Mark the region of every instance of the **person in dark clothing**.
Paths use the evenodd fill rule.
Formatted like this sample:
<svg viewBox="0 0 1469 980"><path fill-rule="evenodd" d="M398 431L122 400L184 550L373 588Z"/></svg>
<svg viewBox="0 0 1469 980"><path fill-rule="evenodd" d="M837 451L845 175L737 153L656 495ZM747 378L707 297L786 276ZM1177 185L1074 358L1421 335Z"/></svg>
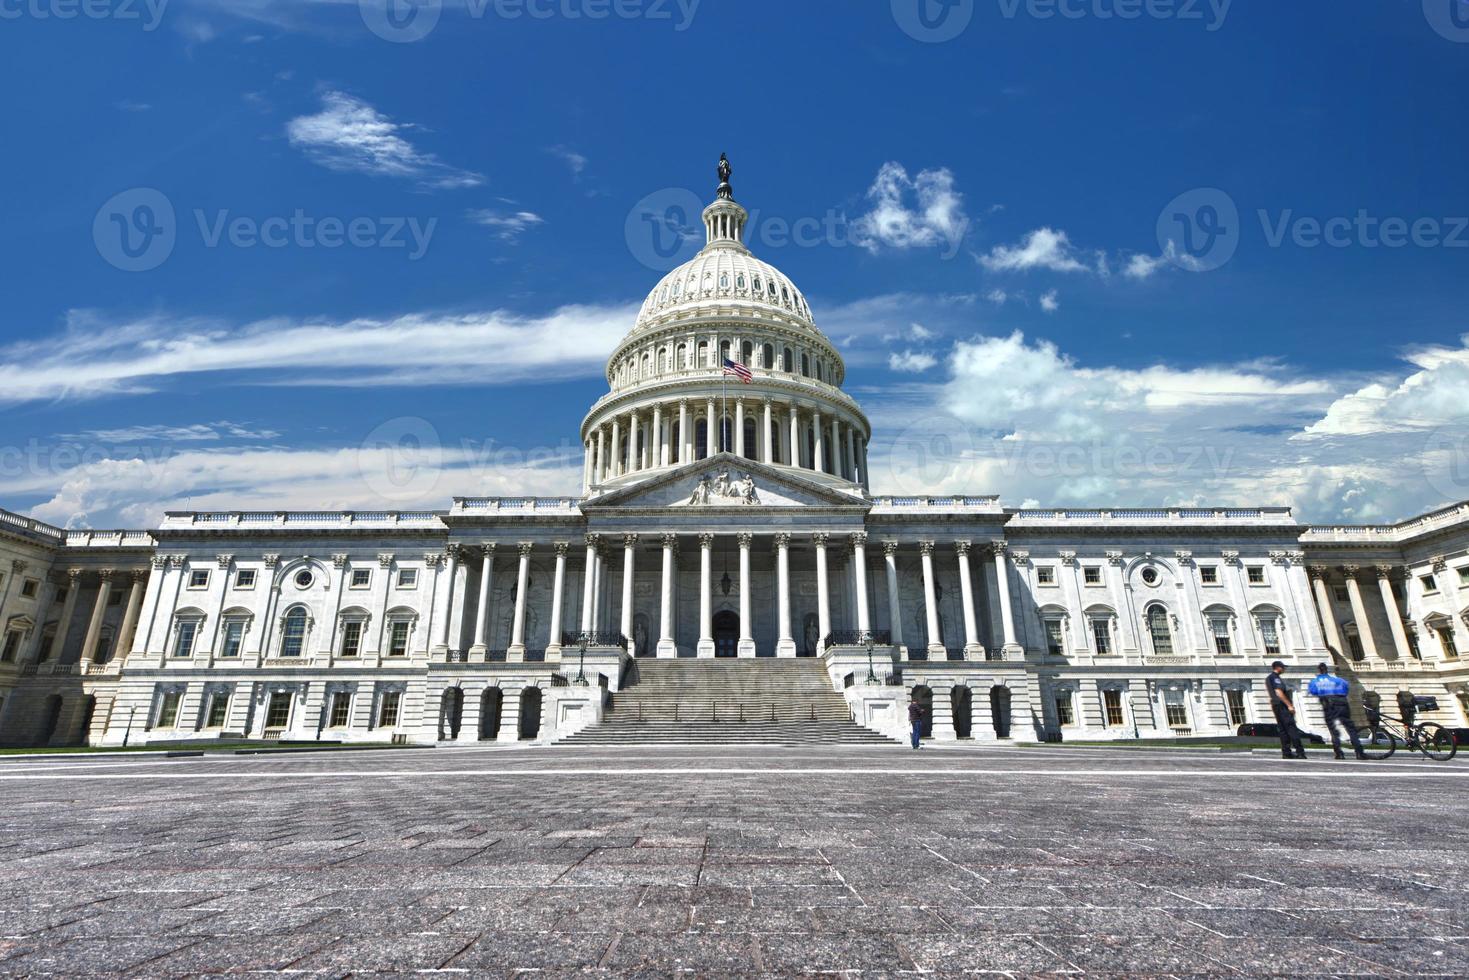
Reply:
<svg viewBox="0 0 1469 980"><path fill-rule="evenodd" d="M1266 679L1267 693L1276 722L1281 743L1283 757L1288 759L1295 758L1302 759L1306 758L1299 730L1296 724L1296 709L1290 689L1286 685L1282 676L1286 668L1282 661L1277 660L1271 664L1271 672Z"/></svg>
<svg viewBox="0 0 1469 980"><path fill-rule="evenodd" d="M920 748L925 713L924 707L918 701L911 701L909 706L908 713L911 731L912 748L916 750Z"/></svg>
<svg viewBox="0 0 1469 980"><path fill-rule="evenodd" d="M1310 683L1308 690L1310 694L1319 698L1322 704L1326 723L1331 736L1335 759L1344 759L1339 730L1345 728L1357 759L1365 759L1357 728L1351 718L1348 698L1349 686L1347 681L1330 673L1327 663L1318 663L1318 674Z"/></svg>

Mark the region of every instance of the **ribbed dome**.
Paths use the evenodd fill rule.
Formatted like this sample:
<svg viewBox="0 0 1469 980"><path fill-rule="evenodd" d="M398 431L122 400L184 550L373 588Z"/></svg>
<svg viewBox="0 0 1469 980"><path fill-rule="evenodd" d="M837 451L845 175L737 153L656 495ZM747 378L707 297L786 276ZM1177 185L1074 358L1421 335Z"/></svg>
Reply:
<svg viewBox="0 0 1469 980"><path fill-rule="evenodd" d="M795 317L814 330L814 321L803 295L785 274L769 264L754 257L743 245L726 240L716 240L705 247L693 258L666 275L649 294L638 316L634 331L666 317L682 313L712 301L737 308L746 307L754 311L775 312L785 317Z"/></svg>

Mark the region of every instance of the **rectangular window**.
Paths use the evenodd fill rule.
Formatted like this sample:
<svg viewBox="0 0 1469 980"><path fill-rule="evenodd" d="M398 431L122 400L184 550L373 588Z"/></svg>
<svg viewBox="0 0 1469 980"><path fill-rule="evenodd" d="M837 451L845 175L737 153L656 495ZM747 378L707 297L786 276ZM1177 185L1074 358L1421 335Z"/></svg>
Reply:
<svg viewBox="0 0 1469 980"><path fill-rule="evenodd" d="M1059 725L1063 727L1074 725L1073 697L1070 692L1056 693L1055 700L1055 705Z"/></svg>
<svg viewBox="0 0 1469 980"><path fill-rule="evenodd" d="M335 692L332 697L329 723L330 727L339 728L348 726L351 697L347 692Z"/></svg>
<svg viewBox="0 0 1469 980"><path fill-rule="evenodd" d="M1347 634L1346 637L1353 661L1360 661L1364 659L1365 655L1365 651L1361 642L1360 637L1356 634Z"/></svg>
<svg viewBox="0 0 1469 980"><path fill-rule="evenodd" d="M1247 580L1250 585L1262 585L1266 582L1264 566L1247 566Z"/></svg>
<svg viewBox="0 0 1469 980"><path fill-rule="evenodd" d="M1415 660L1422 661L1422 655L1420 646L1418 633L1416 629L1411 629L1407 631L1407 638L1411 657Z"/></svg>
<svg viewBox="0 0 1469 980"><path fill-rule="evenodd" d="M355 620L344 623L341 656L345 658L355 658L360 654L361 639L364 625L362 621Z"/></svg>
<svg viewBox="0 0 1469 980"><path fill-rule="evenodd" d="M1055 569L1051 566L1037 566L1037 580L1040 585L1051 585L1055 584Z"/></svg>
<svg viewBox="0 0 1469 980"><path fill-rule="evenodd" d="M1420 576L1420 582L1425 593L1429 594L1437 592L1437 586L1435 576L1431 574Z"/></svg>
<svg viewBox="0 0 1469 980"><path fill-rule="evenodd" d="M249 589L254 587L256 580L256 571L253 569L241 569L236 572L235 583L235 589Z"/></svg>
<svg viewBox="0 0 1469 980"><path fill-rule="evenodd" d="M1202 584L1217 584L1219 579L1216 566L1200 566L1199 570Z"/></svg>
<svg viewBox="0 0 1469 980"><path fill-rule="evenodd" d="M1190 726L1183 692L1175 690L1165 691L1165 714L1169 727L1175 729L1188 729Z"/></svg>
<svg viewBox="0 0 1469 980"><path fill-rule="evenodd" d="M1117 728L1125 726L1125 718L1122 700L1122 692L1116 688L1102 691L1105 723L1107 727Z"/></svg>
<svg viewBox="0 0 1469 980"><path fill-rule="evenodd" d="M416 587L417 581L417 569L411 568L405 568L398 571L397 580L397 587L401 589L407 589Z"/></svg>
<svg viewBox="0 0 1469 980"><path fill-rule="evenodd" d="M174 691L164 694L160 702L159 711L156 727L165 728L172 728L176 725L181 696L180 692Z"/></svg>
<svg viewBox="0 0 1469 980"><path fill-rule="evenodd" d="M220 654L220 658L236 658L241 655L245 630L245 621L237 620L227 620L224 625Z"/></svg>
<svg viewBox="0 0 1469 980"><path fill-rule="evenodd" d="M1457 569L1458 574L1461 587L1469 586L1469 566L1465 566Z"/></svg>
<svg viewBox="0 0 1469 980"><path fill-rule="evenodd" d="M371 578L371 573L370 569L353 569L351 575L350 586L353 588L366 588L370 586Z"/></svg>
<svg viewBox="0 0 1469 980"><path fill-rule="evenodd" d="M188 588L193 589L202 589L207 587L209 582L209 571L206 569L196 569L190 571L188 583Z"/></svg>
<svg viewBox="0 0 1469 980"><path fill-rule="evenodd" d="M200 623L195 619L181 620L178 624L177 634L173 656L177 658L188 658L192 655Z"/></svg>
<svg viewBox="0 0 1469 980"><path fill-rule="evenodd" d="M1335 586L1333 590L1335 601L1341 603L1349 603L1350 599L1348 589L1343 586Z"/></svg>
<svg viewBox="0 0 1469 980"><path fill-rule="evenodd" d="M1097 617L1092 619L1091 624L1096 653L1100 655L1107 655L1112 653L1110 622L1107 618Z"/></svg>
<svg viewBox="0 0 1469 980"><path fill-rule="evenodd" d="M408 648L409 628L410 624L406 621L394 621L390 626L389 656L406 656Z"/></svg>
<svg viewBox="0 0 1469 980"><path fill-rule="evenodd" d="M383 693L378 722L378 727L394 727L398 723L401 693L394 691Z"/></svg>
<svg viewBox="0 0 1469 980"><path fill-rule="evenodd" d="M266 727L276 729L285 728L289 724L292 695L288 692L275 692L271 694L267 714Z"/></svg>
<svg viewBox="0 0 1469 980"><path fill-rule="evenodd" d="M1095 566L1088 566L1083 568L1084 584L1092 586L1100 585L1102 580L1100 568Z"/></svg>
<svg viewBox="0 0 1469 980"><path fill-rule="evenodd" d="M1447 659L1456 659L1458 655L1455 638L1451 627L1443 627L1438 629L1439 638L1444 657Z"/></svg>
<svg viewBox="0 0 1469 980"><path fill-rule="evenodd" d="M229 695L222 692L217 692L212 697L210 701L206 727L213 728L222 728L227 722Z"/></svg>
<svg viewBox="0 0 1469 980"><path fill-rule="evenodd" d="M1245 691L1238 689L1227 689L1225 693L1226 705L1230 727L1237 727L1248 722L1245 704Z"/></svg>
<svg viewBox="0 0 1469 980"><path fill-rule="evenodd" d="M17 656L22 635L19 631L9 631L6 635L3 647L0 651L0 662L14 662Z"/></svg>
<svg viewBox="0 0 1469 980"><path fill-rule="evenodd" d="M118 590L114 590L109 593L109 597L107 605L110 607L115 607L120 605L124 595L122 591Z"/></svg>
<svg viewBox="0 0 1469 980"><path fill-rule="evenodd" d="M23 581L21 589L21 596L27 598L35 598L38 593L39 585L39 580L33 579L27 579Z"/></svg>
<svg viewBox="0 0 1469 980"><path fill-rule="evenodd" d="M1217 616L1210 619L1210 627L1213 636L1217 654L1226 655L1233 654L1228 617Z"/></svg>
<svg viewBox="0 0 1469 980"><path fill-rule="evenodd" d="M1269 655L1277 655L1281 653L1281 646L1277 620L1273 617L1264 617L1259 620L1259 624L1265 653Z"/></svg>
<svg viewBox="0 0 1469 980"><path fill-rule="evenodd" d="M1056 619L1047 619L1045 623L1048 651L1051 656L1064 656L1064 639L1061 620Z"/></svg>

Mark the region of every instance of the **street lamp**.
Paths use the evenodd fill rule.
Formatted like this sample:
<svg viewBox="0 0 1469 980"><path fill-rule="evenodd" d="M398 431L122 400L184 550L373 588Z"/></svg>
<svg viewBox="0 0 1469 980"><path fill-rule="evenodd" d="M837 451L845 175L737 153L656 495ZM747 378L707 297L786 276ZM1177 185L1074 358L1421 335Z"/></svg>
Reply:
<svg viewBox="0 0 1469 980"><path fill-rule="evenodd" d="M124 740L121 746L127 747L130 736L130 731L136 711L136 705L129 709L128 723L126 727Z"/></svg>
<svg viewBox="0 0 1469 980"><path fill-rule="evenodd" d="M869 685L874 685L878 683L878 679L874 672L873 663L874 635L869 631L864 631L862 635L862 640L865 644L867 650L868 662L868 671L866 681Z"/></svg>
<svg viewBox="0 0 1469 980"><path fill-rule="evenodd" d="M579 686L587 686L588 682L584 672L584 667L585 655L588 644L589 635L584 631L578 634L579 654L579 667L578 674L574 682Z"/></svg>

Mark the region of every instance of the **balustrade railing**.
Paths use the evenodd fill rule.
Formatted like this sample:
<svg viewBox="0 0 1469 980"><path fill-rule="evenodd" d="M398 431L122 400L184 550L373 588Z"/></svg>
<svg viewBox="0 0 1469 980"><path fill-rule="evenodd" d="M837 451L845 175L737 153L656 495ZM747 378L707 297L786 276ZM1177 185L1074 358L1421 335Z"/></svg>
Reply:
<svg viewBox="0 0 1469 980"><path fill-rule="evenodd" d="M599 647L603 648L610 647L626 650L627 646L627 638L620 633L608 631L591 631L587 632L562 632L562 647L567 648L578 648L584 643L589 648Z"/></svg>
<svg viewBox="0 0 1469 980"><path fill-rule="evenodd" d="M874 647L891 646L891 632L885 631L834 630L828 634L824 641L824 646L854 646L865 647L870 637Z"/></svg>

